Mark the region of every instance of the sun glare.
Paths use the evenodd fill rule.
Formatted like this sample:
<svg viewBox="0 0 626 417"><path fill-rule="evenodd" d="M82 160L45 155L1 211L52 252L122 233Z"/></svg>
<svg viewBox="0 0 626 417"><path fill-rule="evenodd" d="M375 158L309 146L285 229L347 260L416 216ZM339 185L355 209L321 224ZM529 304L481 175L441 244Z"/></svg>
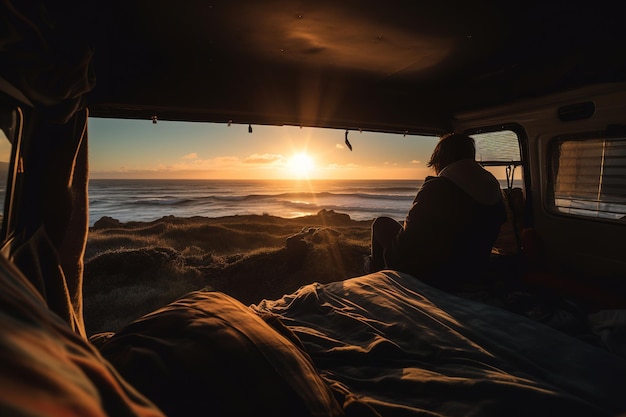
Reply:
<svg viewBox="0 0 626 417"><path fill-rule="evenodd" d="M309 174L310 174L314 167L314 162L312 158L308 155L304 153L299 153L293 155L289 160L288 165L291 172L294 177L301 178L308 178Z"/></svg>

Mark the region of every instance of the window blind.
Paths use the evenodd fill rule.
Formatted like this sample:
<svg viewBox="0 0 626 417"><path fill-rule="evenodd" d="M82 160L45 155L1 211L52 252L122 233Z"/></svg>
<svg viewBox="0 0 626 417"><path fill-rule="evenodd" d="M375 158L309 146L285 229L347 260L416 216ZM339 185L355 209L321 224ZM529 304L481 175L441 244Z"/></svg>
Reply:
<svg viewBox="0 0 626 417"><path fill-rule="evenodd" d="M558 142L555 147L553 154L553 176L554 204L559 212L586 216L619 219L626 217L626 137L616 139L602 139L570 140Z"/></svg>

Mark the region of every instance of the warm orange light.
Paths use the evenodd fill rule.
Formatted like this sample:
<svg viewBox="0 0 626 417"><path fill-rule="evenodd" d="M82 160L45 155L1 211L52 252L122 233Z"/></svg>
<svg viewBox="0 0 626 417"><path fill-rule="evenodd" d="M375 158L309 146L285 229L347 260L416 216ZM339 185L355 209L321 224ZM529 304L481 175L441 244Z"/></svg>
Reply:
<svg viewBox="0 0 626 417"><path fill-rule="evenodd" d="M310 156L305 153L299 153L295 154L289 159L288 164L289 169L294 177L299 178L308 178L315 166L314 161Z"/></svg>

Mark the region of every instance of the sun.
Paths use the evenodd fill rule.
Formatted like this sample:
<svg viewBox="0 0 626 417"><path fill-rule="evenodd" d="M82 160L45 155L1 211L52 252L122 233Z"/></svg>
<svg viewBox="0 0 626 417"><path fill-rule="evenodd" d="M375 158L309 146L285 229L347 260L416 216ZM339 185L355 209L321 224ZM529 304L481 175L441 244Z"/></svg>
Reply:
<svg viewBox="0 0 626 417"><path fill-rule="evenodd" d="M299 178L308 178L310 173L314 168L314 160L310 156L305 153L298 153L291 156L288 162L288 166L293 176Z"/></svg>

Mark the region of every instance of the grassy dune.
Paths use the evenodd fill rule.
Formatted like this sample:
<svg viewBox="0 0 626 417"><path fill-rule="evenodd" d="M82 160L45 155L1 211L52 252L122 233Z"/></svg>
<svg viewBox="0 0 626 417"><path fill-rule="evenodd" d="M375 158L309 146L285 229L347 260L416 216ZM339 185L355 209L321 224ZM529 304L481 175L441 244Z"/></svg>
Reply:
<svg viewBox="0 0 626 417"><path fill-rule="evenodd" d="M89 334L105 331L116 331L124 324L174 300L192 290L207 288L224 292L247 304L255 303L265 298L277 298L311 282L330 282L344 279L362 274L363 259L369 252L370 228L371 221L357 221L350 219L348 215L322 210L316 215L290 219L266 215L253 215L212 218L199 217L189 218L164 217L152 222L135 222L121 223L114 219L103 217L90 230L85 259L84 296L86 325Z"/></svg>
<svg viewBox="0 0 626 417"><path fill-rule="evenodd" d="M247 304L256 303L265 298L276 299L310 282L330 282L362 275L364 257L369 254L371 221L354 221L346 214L322 210L317 215L288 219L267 215L178 218L169 215L153 222L133 222L123 223L107 217L101 219L90 229L85 256L84 297L86 326L89 334L105 331L116 331L123 325L170 302L191 291L206 288L224 292ZM506 255L517 252L516 238L510 221L503 226L493 252Z"/></svg>

